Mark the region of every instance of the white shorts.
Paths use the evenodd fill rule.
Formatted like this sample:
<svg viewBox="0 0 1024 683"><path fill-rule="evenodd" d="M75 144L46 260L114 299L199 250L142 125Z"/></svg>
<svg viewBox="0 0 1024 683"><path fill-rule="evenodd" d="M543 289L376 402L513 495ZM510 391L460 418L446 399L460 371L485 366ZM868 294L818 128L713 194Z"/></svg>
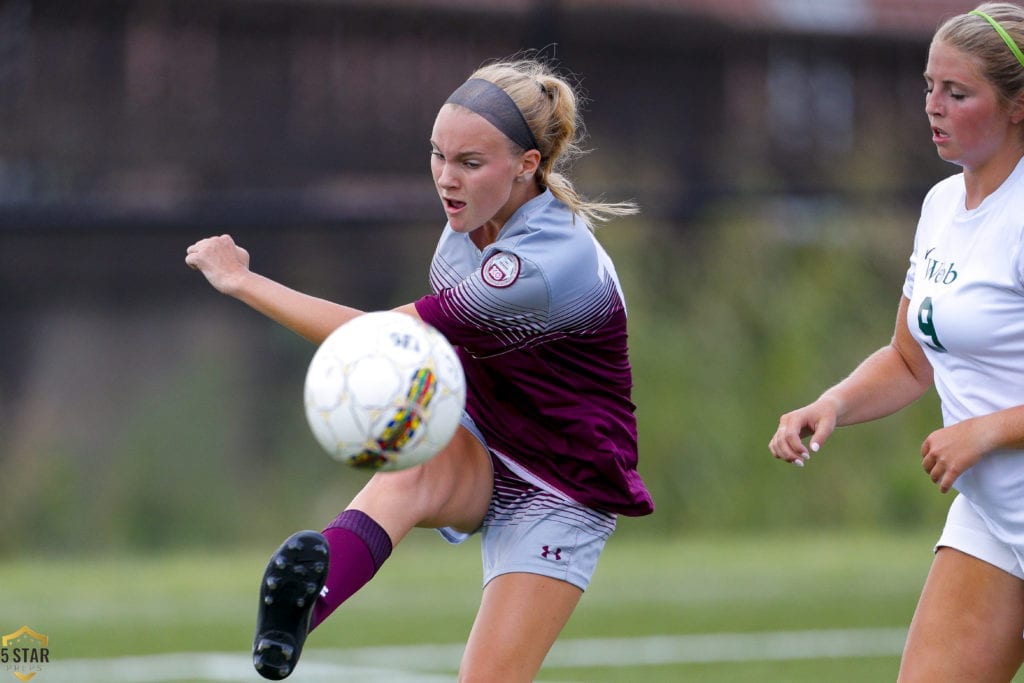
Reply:
<svg viewBox="0 0 1024 683"><path fill-rule="evenodd" d="M598 511L575 502L535 481L528 481L489 448L492 460L494 487L490 507L479 530L482 540L483 584L502 574L518 572L537 574L565 581L583 590L587 589L607 539L615 529L617 517L614 513ZM450 528L440 528L439 533L450 543L460 543L472 535L458 532ZM477 426L465 415L462 424L486 446Z"/></svg>
<svg viewBox="0 0 1024 683"><path fill-rule="evenodd" d="M1024 580L1024 568L1014 549L994 536L983 519L963 495L958 495L950 507L944 529L935 547L936 552L940 546L950 547L993 565L1019 578Z"/></svg>

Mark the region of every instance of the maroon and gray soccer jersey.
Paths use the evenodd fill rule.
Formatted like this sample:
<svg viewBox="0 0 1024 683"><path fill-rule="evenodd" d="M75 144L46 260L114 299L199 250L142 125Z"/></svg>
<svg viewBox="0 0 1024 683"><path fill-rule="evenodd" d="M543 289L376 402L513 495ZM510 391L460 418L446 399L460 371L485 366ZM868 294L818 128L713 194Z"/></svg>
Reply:
<svg viewBox="0 0 1024 683"><path fill-rule="evenodd" d="M436 249L429 276L433 293L415 302L420 317L441 331L459 352L467 377L467 410L492 448L580 504L634 517L652 512L653 502L637 471L637 430L631 394L632 381L627 349L626 309L613 263L582 220L547 191L522 206L504 226L496 241L481 252L466 234L456 233L447 225Z"/></svg>

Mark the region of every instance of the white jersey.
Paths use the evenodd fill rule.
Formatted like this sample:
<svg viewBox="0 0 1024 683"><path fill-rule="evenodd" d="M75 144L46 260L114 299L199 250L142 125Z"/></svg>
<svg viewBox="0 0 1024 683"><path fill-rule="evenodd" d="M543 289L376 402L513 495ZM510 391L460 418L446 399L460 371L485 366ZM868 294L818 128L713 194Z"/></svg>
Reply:
<svg viewBox="0 0 1024 683"><path fill-rule="evenodd" d="M962 173L945 179L932 188L924 200L903 292L910 300L907 324L931 363L945 426L1024 404L1024 164L1022 160L1007 180L976 209L965 209L965 188ZM1013 546L1024 563L1024 450L1001 450L987 455L957 479L953 486L969 500L998 538Z"/></svg>

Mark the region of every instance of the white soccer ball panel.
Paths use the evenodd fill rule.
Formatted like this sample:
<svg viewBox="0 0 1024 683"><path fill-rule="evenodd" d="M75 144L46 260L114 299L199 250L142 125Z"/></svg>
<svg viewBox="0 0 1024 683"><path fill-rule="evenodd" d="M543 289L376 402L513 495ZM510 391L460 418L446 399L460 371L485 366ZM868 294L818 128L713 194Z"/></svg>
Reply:
<svg viewBox="0 0 1024 683"><path fill-rule="evenodd" d="M349 364L346 380L347 398L355 404L365 410L383 409L392 406L403 398L406 388L405 369L396 364L393 359L385 355L372 355L355 360Z"/></svg>

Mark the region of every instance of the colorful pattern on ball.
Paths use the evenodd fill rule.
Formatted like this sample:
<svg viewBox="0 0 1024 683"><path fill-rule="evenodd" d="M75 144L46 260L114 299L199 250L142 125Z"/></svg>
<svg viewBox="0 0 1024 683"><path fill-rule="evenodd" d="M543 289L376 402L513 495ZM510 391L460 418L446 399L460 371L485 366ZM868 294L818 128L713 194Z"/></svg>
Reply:
<svg viewBox="0 0 1024 683"><path fill-rule="evenodd" d="M350 464L356 468L378 469L391 460L390 454L399 452L415 435L422 423L422 415L429 405L436 386L436 375L428 368L421 368L414 373L408 396L408 405L397 410L388 423L384 431L377 440L377 449L364 451L351 459Z"/></svg>

